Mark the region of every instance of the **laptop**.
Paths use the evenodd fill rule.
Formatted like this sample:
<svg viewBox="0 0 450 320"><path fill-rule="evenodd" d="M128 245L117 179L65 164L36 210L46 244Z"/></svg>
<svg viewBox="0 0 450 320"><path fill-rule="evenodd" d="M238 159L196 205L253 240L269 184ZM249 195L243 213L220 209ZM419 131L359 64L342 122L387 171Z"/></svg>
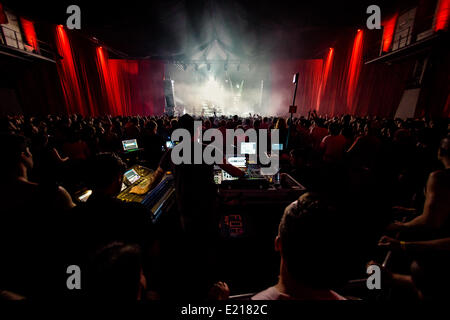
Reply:
<svg viewBox="0 0 450 320"><path fill-rule="evenodd" d="M129 183L130 184L132 184L139 180L142 177L133 169L132 169L125 172L124 177Z"/></svg>
<svg viewBox="0 0 450 320"><path fill-rule="evenodd" d="M239 156L227 156L227 162L232 165L239 168L246 168L247 166L247 160L245 156L237 157Z"/></svg>
<svg viewBox="0 0 450 320"><path fill-rule="evenodd" d="M240 148L241 154L248 155L255 155L257 151L256 144L256 142L241 142L241 150Z"/></svg>
<svg viewBox="0 0 450 320"><path fill-rule="evenodd" d="M125 152L130 152L135 151L139 149L138 147L137 140L135 139L131 139L129 140L123 140L122 142L123 148Z"/></svg>

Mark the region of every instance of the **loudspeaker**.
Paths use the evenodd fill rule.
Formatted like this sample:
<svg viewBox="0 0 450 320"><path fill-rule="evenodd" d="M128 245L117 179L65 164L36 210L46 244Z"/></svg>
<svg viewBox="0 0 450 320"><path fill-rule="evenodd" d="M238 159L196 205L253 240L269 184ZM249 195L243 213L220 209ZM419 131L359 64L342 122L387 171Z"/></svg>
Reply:
<svg viewBox="0 0 450 320"><path fill-rule="evenodd" d="M164 80L164 86L165 104L165 108L164 112L169 115L173 117L175 106L176 106L175 102L174 85L174 81L172 80Z"/></svg>

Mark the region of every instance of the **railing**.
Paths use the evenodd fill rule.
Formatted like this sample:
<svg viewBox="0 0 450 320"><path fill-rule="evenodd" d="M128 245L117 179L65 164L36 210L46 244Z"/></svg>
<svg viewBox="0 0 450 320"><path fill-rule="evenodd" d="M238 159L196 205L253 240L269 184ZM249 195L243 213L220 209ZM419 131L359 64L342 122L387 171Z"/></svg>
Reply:
<svg viewBox="0 0 450 320"><path fill-rule="evenodd" d="M437 31L436 30L437 25L442 24L442 19L447 16L446 14L450 9L448 8L442 10L438 16L437 13L431 15L419 17L415 17L413 24L405 28L399 32L398 29L398 20L397 22L392 36L393 38L389 48L387 51L382 51L383 41L381 33L378 38L372 38L367 45L366 54L364 58L365 61L373 61L380 57L403 48L411 46L420 41L423 41L431 37L436 35ZM447 25L446 30L449 30L450 21L447 21Z"/></svg>
<svg viewBox="0 0 450 320"><path fill-rule="evenodd" d="M398 35L398 39L396 41L395 38L396 34L393 35L394 38L391 44L391 51L394 51L404 47L408 45L412 42L412 36L413 36L412 32L412 28L413 27L409 26L406 32L406 36L405 34L405 30L399 31L402 32Z"/></svg>
<svg viewBox="0 0 450 320"><path fill-rule="evenodd" d="M391 45L390 52L395 51L402 48L421 40L428 38L436 33L436 24L441 23L440 19L444 16L450 17L449 15L444 13L450 11L450 8L445 8L443 13L442 10L439 15L435 14L423 17L421 17L420 21L414 21L412 26L408 26L406 33L403 29L397 39L395 39L397 30L397 25L393 34L394 39ZM430 22L430 26L427 30L422 30L418 33L414 30L419 24L426 25ZM447 23L447 30L448 28L449 20Z"/></svg>
<svg viewBox="0 0 450 320"><path fill-rule="evenodd" d="M0 35L1 43L5 46L21 50L25 52L31 52L26 49L27 46L30 47L28 44L23 41L21 33L5 26L0 26ZM40 55L47 58L54 59L55 55L54 51L51 46L47 43L38 39L37 40L37 44L36 48L33 48L32 53Z"/></svg>
<svg viewBox="0 0 450 320"><path fill-rule="evenodd" d="M18 32L14 30L4 26L1 26L2 30L1 34L2 38L2 43L5 45L16 48L20 49L19 43L22 43L23 45L23 41L19 40L18 33ZM8 42L8 39L10 39L17 44L15 46L10 44L10 42ZM8 35L11 33L15 36L13 37ZM8 32L7 34L3 31L8 30Z"/></svg>

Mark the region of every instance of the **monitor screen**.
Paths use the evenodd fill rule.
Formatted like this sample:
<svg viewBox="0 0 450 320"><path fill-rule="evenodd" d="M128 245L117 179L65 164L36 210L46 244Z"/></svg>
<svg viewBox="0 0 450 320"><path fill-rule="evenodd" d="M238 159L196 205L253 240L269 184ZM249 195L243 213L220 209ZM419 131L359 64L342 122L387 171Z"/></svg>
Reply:
<svg viewBox="0 0 450 320"><path fill-rule="evenodd" d="M283 144L272 144L272 150L282 151L283 149Z"/></svg>
<svg viewBox="0 0 450 320"><path fill-rule="evenodd" d="M241 154L245 154L252 155L256 154L256 142L241 142Z"/></svg>
<svg viewBox="0 0 450 320"><path fill-rule="evenodd" d="M175 145L173 141L166 141L166 148L168 149L172 149L174 146Z"/></svg>
<svg viewBox="0 0 450 320"><path fill-rule="evenodd" d="M124 175L127 180L132 184L136 182L140 177L134 169L130 169L132 170L126 171Z"/></svg>
<svg viewBox="0 0 450 320"><path fill-rule="evenodd" d="M223 170L222 171L222 181L236 180L239 178L231 176L230 174Z"/></svg>
<svg viewBox="0 0 450 320"><path fill-rule="evenodd" d="M124 151L130 151L137 150L138 148L137 140L135 139L131 139L129 140L123 140L122 142Z"/></svg>
<svg viewBox="0 0 450 320"><path fill-rule="evenodd" d="M228 163L236 167L242 168L246 167L246 157L236 157L232 156L227 158Z"/></svg>

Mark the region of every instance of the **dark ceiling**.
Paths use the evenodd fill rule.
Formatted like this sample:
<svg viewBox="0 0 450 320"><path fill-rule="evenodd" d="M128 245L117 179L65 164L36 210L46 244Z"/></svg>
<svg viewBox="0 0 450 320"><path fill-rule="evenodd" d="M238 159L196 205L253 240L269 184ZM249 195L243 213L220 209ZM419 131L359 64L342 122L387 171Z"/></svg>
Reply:
<svg viewBox="0 0 450 320"><path fill-rule="evenodd" d="M364 26L367 18L366 9L368 5L375 3L380 6L383 12L391 12L397 1L381 0L377 1L369 0L354 1L350 0L320 1L277 1L197 0L123 1L115 3L108 1L78 1L74 0L52 1L44 1L0 0L7 6L15 10L18 14L26 16L35 20L64 25L67 18L66 9L70 4L78 4L81 9L82 32L96 37L110 46L126 53L131 56L188 56L200 46L213 40L218 39L237 55L243 58L257 57L262 55L297 56L313 56L319 54L324 48L329 47L340 33L353 28Z"/></svg>

